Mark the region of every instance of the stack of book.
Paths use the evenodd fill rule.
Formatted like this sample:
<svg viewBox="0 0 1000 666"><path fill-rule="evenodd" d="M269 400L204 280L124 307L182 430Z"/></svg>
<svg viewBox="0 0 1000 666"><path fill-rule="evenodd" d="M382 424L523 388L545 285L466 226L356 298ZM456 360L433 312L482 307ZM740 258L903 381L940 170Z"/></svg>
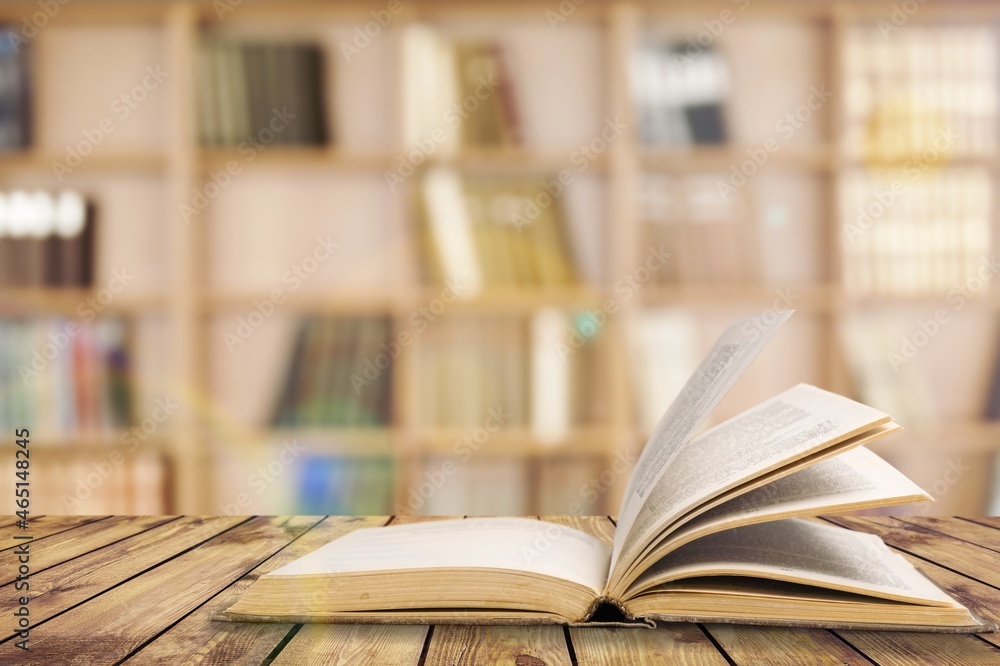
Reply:
<svg viewBox="0 0 1000 666"><path fill-rule="evenodd" d="M559 199L549 195L544 188L544 179L507 178L501 179L459 174L452 169L436 168L424 174L422 192L429 250L428 272L432 281L454 280L464 287L463 296L472 296L486 288L534 287L549 288L575 284L577 279Z"/></svg>
<svg viewBox="0 0 1000 666"><path fill-rule="evenodd" d="M30 90L28 73L29 65L26 54L27 48L13 26L2 26L0 32L4 38L0 40L0 150L16 150L28 147L31 133Z"/></svg>
<svg viewBox="0 0 1000 666"><path fill-rule="evenodd" d="M308 455L302 459L298 469L297 491L298 495L296 513L311 515L385 515L392 512L393 475L393 460L388 457L353 457Z"/></svg>
<svg viewBox="0 0 1000 666"><path fill-rule="evenodd" d="M727 180L725 175L706 174L679 177L659 174L645 174L640 184L642 230L640 251L644 254L647 248L663 248L671 255L664 265L651 272L652 281L659 284L740 284L759 281L762 273L760 236L753 210L751 193L746 186L722 199L717 188L718 182Z"/></svg>
<svg viewBox="0 0 1000 666"><path fill-rule="evenodd" d="M992 252L992 176L987 169L979 167L956 167L937 171L915 179L901 177L894 171L849 171L841 180L841 202L843 238L843 274L846 288L854 293L896 295L937 293L944 294L966 285L983 268L983 262ZM974 296L966 290L962 298Z"/></svg>
<svg viewBox="0 0 1000 666"><path fill-rule="evenodd" d="M382 317L327 317L306 319L301 324L293 347L286 377L278 398L272 422L277 427L368 427L388 424L390 420L392 363L395 358L390 349L391 321Z"/></svg>
<svg viewBox="0 0 1000 666"><path fill-rule="evenodd" d="M995 154L997 146L996 114L998 103L997 54L997 33L989 26L942 26L909 25L887 39L880 25L852 26L847 30L844 53L845 109L844 144L849 156L878 163L915 159L946 160L951 156L989 156Z"/></svg>
<svg viewBox="0 0 1000 666"><path fill-rule="evenodd" d="M645 145L679 147L708 144L721 144L727 141L724 106L729 87L728 64L719 52L710 47L700 48L696 54L689 53L688 45L656 40L643 44L634 57L632 80L640 138Z"/></svg>
<svg viewBox="0 0 1000 666"><path fill-rule="evenodd" d="M17 190L0 194L0 287L79 287L91 285L93 277L94 233L90 206L78 192L64 191L54 194L42 191L31 192Z"/></svg>
<svg viewBox="0 0 1000 666"><path fill-rule="evenodd" d="M424 24L416 24L407 27L404 39L404 137L407 145L425 153L424 158L433 153L450 154L463 147L478 147L515 145L521 142L519 114L503 50L499 44L489 41L452 40Z"/></svg>
<svg viewBox="0 0 1000 666"><path fill-rule="evenodd" d="M420 383L416 419L417 425L432 431L439 429L466 429L471 432L484 424L491 415L503 413L502 429L530 428L533 436L542 441L560 441L575 425L600 422L607 407L600 398L600 356L592 321L585 312L575 318L563 311L544 309L528 318L496 315L488 316L455 315L442 318L423 333L415 364Z"/></svg>
<svg viewBox="0 0 1000 666"><path fill-rule="evenodd" d="M311 44L268 42L254 43L204 37L198 47L198 106L201 143L207 146L239 146L242 151L255 151L269 144L296 145L324 145L328 140L323 82L325 76L323 52L319 47Z"/></svg>
<svg viewBox="0 0 1000 666"><path fill-rule="evenodd" d="M116 434L132 422L131 374L125 322L115 319L101 319L89 325L64 319L35 320L0 319L0 428L10 430L28 427L41 439Z"/></svg>
<svg viewBox="0 0 1000 666"><path fill-rule="evenodd" d="M169 464L160 452L141 449L135 452L110 448L106 451L91 451L84 455L70 455L60 452L56 455L48 455L46 451L32 450L38 472L32 475L32 512L36 514L71 515L155 515L165 513L170 481ZM117 452L122 458L112 457L112 451Z"/></svg>

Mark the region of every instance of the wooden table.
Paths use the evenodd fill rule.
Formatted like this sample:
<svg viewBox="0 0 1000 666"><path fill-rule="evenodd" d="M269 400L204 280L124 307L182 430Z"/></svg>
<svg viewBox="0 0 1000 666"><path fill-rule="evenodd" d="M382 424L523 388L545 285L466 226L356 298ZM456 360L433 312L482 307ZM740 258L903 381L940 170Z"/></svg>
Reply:
<svg viewBox="0 0 1000 666"><path fill-rule="evenodd" d="M554 627L386 626L251 624L211 621L210 614L233 603L253 579L359 527L408 522L421 519L376 517L76 517L44 516L32 519L27 530L18 529L12 517L0 518L0 565L4 594L0 596L0 663L85 664L183 664L358 664L382 666L513 664L519 666L611 664L935 664L1000 664L1000 633L979 636L880 632L876 633L690 624L666 625L656 629L568 629ZM825 519L852 529L875 533L984 618L1000 622L1000 518L871 518L845 517ZM14 646L16 551L24 534L30 534L31 632L28 653ZM610 539L614 524L606 517L543 517Z"/></svg>

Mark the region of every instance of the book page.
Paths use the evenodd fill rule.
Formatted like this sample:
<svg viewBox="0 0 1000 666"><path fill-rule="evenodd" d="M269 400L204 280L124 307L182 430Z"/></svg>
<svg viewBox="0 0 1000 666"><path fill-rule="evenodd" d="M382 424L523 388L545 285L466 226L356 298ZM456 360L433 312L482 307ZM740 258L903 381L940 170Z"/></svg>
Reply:
<svg viewBox="0 0 1000 666"><path fill-rule="evenodd" d="M591 588L598 594L603 591L611 550L599 540L583 532L553 523L523 518L481 518L477 519L439 521L387 527L358 529L266 575L277 576L442 568L476 568L524 571L574 582Z"/></svg>
<svg viewBox="0 0 1000 666"><path fill-rule="evenodd" d="M647 442L632 472L619 512L611 565L615 567L623 545L641 508L644 499L677 454L777 331L793 312L793 310L761 314L738 319L727 327L666 411Z"/></svg>
<svg viewBox="0 0 1000 666"><path fill-rule="evenodd" d="M671 534L658 551L664 547L671 550L684 543L711 533L746 524L796 516L815 515L819 513L931 500L928 494L876 454L862 446L822 461L733 498L699 515Z"/></svg>
<svg viewBox="0 0 1000 666"><path fill-rule="evenodd" d="M792 519L736 528L708 536L686 545L663 558L639 579L633 590L647 590L662 583L700 575L749 575L814 585L846 591L864 593L889 599L955 607L956 603L900 555L891 551L878 537L808 520Z"/></svg>
<svg viewBox="0 0 1000 666"><path fill-rule="evenodd" d="M889 420L885 413L844 397L804 384L800 384L720 424L688 443L670 463L668 475L662 477L647 496L636 519L621 545L622 560L632 560L674 521L693 508L721 492L776 468Z"/></svg>

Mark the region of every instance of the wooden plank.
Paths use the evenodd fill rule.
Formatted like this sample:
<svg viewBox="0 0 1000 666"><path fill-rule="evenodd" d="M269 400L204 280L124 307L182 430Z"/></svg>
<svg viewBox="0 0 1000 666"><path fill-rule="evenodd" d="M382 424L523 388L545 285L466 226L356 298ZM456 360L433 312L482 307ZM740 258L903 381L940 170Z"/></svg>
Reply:
<svg viewBox="0 0 1000 666"><path fill-rule="evenodd" d="M1000 529L1000 517L990 517L979 516L975 517L963 517L963 520L976 523L996 529Z"/></svg>
<svg viewBox="0 0 1000 666"><path fill-rule="evenodd" d="M256 567L249 573L188 615L180 622L132 655L137 663L148 664L200 663L261 664L281 642L294 627L291 623L260 624L211 621L211 613L225 609L237 601L253 581L263 574L274 570L358 528L377 526L387 521L386 517L328 517ZM423 642L422 637L417 643L418 654ZM316 625L328 629L334 629L328 625ZM284 650L294 644L294 639Z"/></svg>
<svg viewBox="0 0 1000 666"><path fill-rule="evenodd" d="M844 640L879 664L932 664L951 663L974 664L994 664L1000 662L1000 649L978 637L969 635L925 634L905 632L874 632L847 631L838 633ZM996 570L996 553L967 542L887 517L859 517L839 516L824 518L830 522L861 531L879 535L888 544L992 584L1000 582L1000 574ZM926 571L932 568L915 561L917 566Z"/></svg>
<svg viewBox="0 0 1000 666"><path fill-rule="evenodd" d="M655 630L636 628L573 628L569 630L576 657L576 663L580 666L594 666L608 664L633 664L639 666L657 666L664 664L710 666L727 664L726 659L713 645L697 625L684 623L663 624Z"/></svg>
<svg viewBox="0 0 1000 666"><path fill-rule="evenodd" d="M887 543L994 586L1000 587L1000 569L997 565L998 559L995 552L958 539L930 531L918 526L904 523L889 517L830 516L823 518L829 522L860 531L878 535Z"/></svg>
<svg viewBox="0 0 1000 666"><path fill-rule="evenodd" d="M482 664L518 664L524 666L572 666L562 626L549 625L527 626L470 626L443 625L435 627L432 633L423 666L478 666Z"/></svg>
<svg viewBox="0 0 1000 666"><path fill-rule="evenodd" d="M43 623L34 626L31 633L31 651L26 653L9 640L0 645L0 661L16 656L24 663L110 663L123 658L183 618L193 610L237 580L321 519L317 517L256 517L169 561Z"/></svg>
<svg viewBox="0 0 1000 666"><path fill-rule="evenodd" d="M797 664L801 663L820 664L869 665L869 661L834 634L825 630L776 627L759 627L719 624L705 626L708 632L736 664Z"/></svg>
<svg viewBox="0 0 1000 666"><path fill-rule="evenodd" d="M899 516L895 518L903 523L913 524L925 529L969 542L994 551L1000 552L1000 530L975 522L955 518L939 517Z"/></svg>
<svg viewBox="0 0 1000 666"><path fill-rule="evenodd" d="M28 529L23 530L13 525L0 529L0 551L10 549L19 545L24 542L13 537L17 535L30 534L36 542L41 539L67 530L77 528L88 523L106 519L108 516L43 516L36 518L29 518Z"/></svg>
<svg viewBox="0 0 1000 666"><path fill-rule="evenodd" d="M169 516L116 516L109 519L87 523L73 529L64 531L41 540L35 539L29 541L30 561L32 576L36 575L49 568L134 535L175 519ZM5 577L0 573L0 585L7 585L16 579L15 571L10 570Z"/></svg>
<svg viewBox="0 0 1000 666"><path fill-rule="evenodd" d="M36 625L73 606L102 593L114 586L246 520L246 517L183 517L178 519L171 520L149 530L122 540L31 576L31 617ZM0 599L0 614L9 615L16 607L16 598L12 585L7 585Z"/></svg>
<svg viewBox="0 0 1000 666"><path fill-rule="evenodd" d="M300 629L272 663L276 666L321 663L350 664L377 664L381 666L417 666L429 628L425 626L409 625L340 625L306 624Z"/></svg>
<svg viewBox="0 0 1000 666"><path fill-rule="evenodd" d="M844 640L861 650L877 663L883 666L913 666L917 665L936 666L943 664L953 664L994 666L1000 662L1000 649L972 635L940 634L903 632L869 632L853 631L840 633Z"/></svg>
<svg viewBox="0 0 1000 666"><path fill-rule="evenodd" d="M583 666L590 664L673 664L722 665L728 663L697 625L684 623L672 623L663 625L653 631L635 628L569 628L569 635L578 665ZM589 533L609 545L613 542L615 525L608 517L582 516L543 516L542 520L559 523Z"/></svg>
<svg viewBox="0 0 1000 666"><path fill-rule="evenodd" d="M890 546L903 557L922 570L930 579L984 620L1000 623L1000 589L975 580ZM1000 634L982 634L980 638L1000 647Z"/></svg>

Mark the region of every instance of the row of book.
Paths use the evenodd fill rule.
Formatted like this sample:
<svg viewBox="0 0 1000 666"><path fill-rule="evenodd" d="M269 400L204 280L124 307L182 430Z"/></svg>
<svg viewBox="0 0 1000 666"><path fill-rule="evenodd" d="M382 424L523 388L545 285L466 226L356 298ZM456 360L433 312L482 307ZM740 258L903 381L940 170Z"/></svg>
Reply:
<svg viewBox="0 0 1000 666"><path fill-rule="evenodd" d="M450 154L462 147L475 147L515 145L521 142L520 117L504 50L498 42L486 40L455 40L427 25L418 23L407 27L404 34L403 109L404 139L409 147Z"/></svg>
<svg viewBox="0 0 1000 666"><path fill-rule="evenodd" d="M16 33L21 26L0 26L0 33L3 37L0 41L0 150L12 150L23 149L29 145L31 134L31 112L28 50L22 38Z"/></svg>
<svg viewBox="0 0 1000 666"><path fill-rule="evenodd" d="M301 460L296 481L296 513L310 515L386 515L392 513L392 504L394 485L394 463L390 457L347 457L310 455Z"/></svg>
<svg viewBox="0 0 1000 666"><path fill-rule="evenodd" d="M448 317L422 334L415 361L419 387L417 393L415 421L420 427L461 429L476 433L492 414L491 426L499 413L503 415L502 429L530 429L532 436L541 441L558 440L565 437L573 427L600 422L607 412L607 400L601 400L601 356L597 353L601 324L585 312L576 314L554 309L544 309L528 317L455 315Z"/></svg>
<svg viewBox="0 0 1000 666"><path fill-rule="evenodd" d="M851 156L872 161L918 159L946 160L951 156L987 156L995 154L997 147L996 115L1000 93L997 75L998 52L996 31L986 26L908 26L887 40L882 26L852 26L846 31L844 55L845 127L844 145Z"/></svg>
<svg viewBox="0 0 1000 666"><path fill-rule="evenodd" d="M161 453L149 450L130 452L118 450L120 457L111 458L111 448L107 452L69 453L44 450L40 445L31 449L32 464L29 475L31 486L31 514L38 515L160 515L167 511L171 477L169 464ZM5 464L3 484L11 484L15 478L12 454L9 465ZM12 490L6 495L13 496Z"/></svg>
<svg viewBox="0 0 1000 666"><path fill-rule="evenodd" d="M46 319L0 319L0 427L7 429L28 427L52 437L115 433L131 423L132 409L130 357L125 323L117 319L103 319L87 324L60 318Z"/></svg>
<svg viewBox="0 0 1000 666"><path fill-rule="evenodd" d="M559 198L548 195L542 179L488 177L459 173L452 169L434 168L424 175L421 192L423 201L429 252L428 272L433 282L455 280L465 288L464 296L471 296L483 289L518 286L556 287L572 284L578 280Z"/></svg>
<svg viewBox="0 0 1000 666"><path fill-rule="evenodd" d="M316 317L306 319L301 323L290 356L287 373L276 402L272 423L279 427L320 427L324 426L355 427L386 425L390 420L393 355L390 349L391 321L384 317Z"/></svg>
<svg viewBox="0 0 1000 666"><path fill-rule="evenodd" d="M401 505L407 512L422 515L525 515L535 513L546 515L588 515L602 513L613 503L610 499L611 484L601 483L602 466L599 458L556 456L536 461L497 457L464 459L433 457L425 459L411 479Z"/></svg>
<svg viewBox="0 0 1000 666"><path fill-rule="evenodd" d="M991 173L984 167L942 169L915 179L901 178L897 172L848 172L841 181L842 241L844 288L859 294L896 294L947 293L956 288L963 288L969 280L976 280L984 259L992 255L992 227L993 203Z"/></svg>
<svg viewBox="0 0 1000 666"><path fill-rule="evenodd" d="M645 174L640 182L641 248L664 248L671 256L664 264L650 274L653 284L734 284L759 282L762 276L761 247L750 188L741 188L725 198L720 197L717 186L727 176L714 174L675 176L660 174Z"/></svg>
<svg viewBox="0 0 1000 666"><path fill-rule="evenodd" d="M89 286L93 281L94 239L93 209L80 193L73 191L50 192L16 190L9 192L0 192L0 287L74 287Z"/></svg>
<svg viewBox="0 0 1000 666"><path fill-rule="evenodd" d="M198 108L201 143L207 146L235 146L255 150L270 144L289 145L322 145L328 142L324 80L326 75L322 50L314 44L273 42L245 42L226 39L204 38L199 45L197 66Z"/></svg>
<svg viewBox="0 0 1000 666"><path fill-rule="evenodd" d="M691 44L658 39L647 41L640 46L633 58L631 79L640 139L645 145L677 147L725 143L728 139L725 117L725 102L729 92L729 74L727 62L720 52L709 46L695 45L693 53Z"/></svg>

